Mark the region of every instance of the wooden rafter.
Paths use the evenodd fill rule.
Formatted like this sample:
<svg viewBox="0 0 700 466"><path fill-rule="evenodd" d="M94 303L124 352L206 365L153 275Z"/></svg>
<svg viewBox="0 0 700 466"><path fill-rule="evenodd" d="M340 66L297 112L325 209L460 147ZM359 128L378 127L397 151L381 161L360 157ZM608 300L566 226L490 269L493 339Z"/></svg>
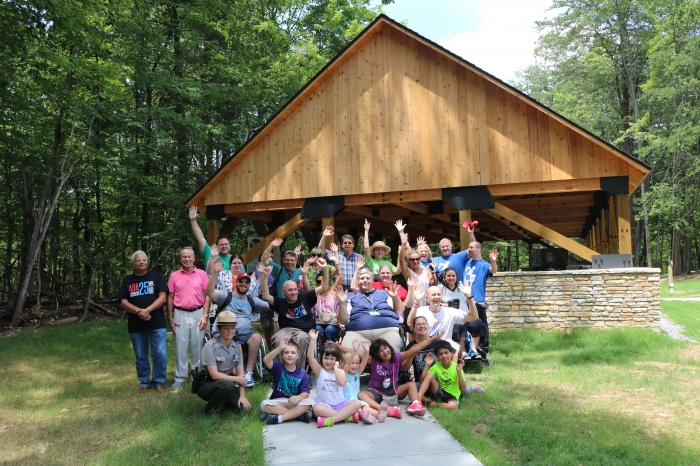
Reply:
<svg viewBox="0 0 700 466"><path fill-rule="evenodd" d="M267 236L264 241L260 242L243 254L243 263L246 264L257 258L264 250L270 242L276 238L285 238L297 229L303 226L309 219L302 219L300 213L299 213Z"/></svg>
<svg viewBox="0 0 700 466"><path fill-rule="evenodd" d="M521 230L517 227L511 225L511 222L493 211L487 210L485 213L495 219L508 228L523 237L529 240L533 238Z"/></svg>

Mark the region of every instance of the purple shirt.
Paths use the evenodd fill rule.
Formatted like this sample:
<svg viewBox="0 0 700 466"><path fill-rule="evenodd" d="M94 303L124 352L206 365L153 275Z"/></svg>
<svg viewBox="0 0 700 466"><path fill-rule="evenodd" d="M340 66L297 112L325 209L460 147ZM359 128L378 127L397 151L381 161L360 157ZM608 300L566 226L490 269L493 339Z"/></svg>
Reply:
<svg viewBox="0 0 700 466"><path fill-rule="evenodd" d="M400 353L395 353L395 361L385 364L380 360L372 358L371 365L371 375L369 383L369 387L380 393L388 395L393 395L396 391L397 384L402 358Z"/></svg>
<svg viewBox="0 0 700 466"><path fill-rule="evenodd" d="M273 365L271 369L273 381L273 390L269 399L283 398L287 398L304 393L310 393L310 384L306 371L300 367L296 366L295 370L291 372L284 367L284 364L276 360L272 360Z"/></svg>
<svg viewBox="0 0 700 466"><path fill-rule="evenodd" d="M168 282L168 288L169 292L174 294L173 301L175 307L183 309L192 309L200 307L204 305L205 299L206 286L209 279L206 273L202 270L194 267L192 272L188 273L181 269L174 271L170 276Z"/></svg>

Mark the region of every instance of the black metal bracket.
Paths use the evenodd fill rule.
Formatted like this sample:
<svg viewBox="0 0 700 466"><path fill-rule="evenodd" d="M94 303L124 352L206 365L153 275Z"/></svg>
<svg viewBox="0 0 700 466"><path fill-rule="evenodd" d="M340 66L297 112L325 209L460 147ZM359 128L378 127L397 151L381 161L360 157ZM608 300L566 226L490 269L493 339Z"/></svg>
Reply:
<svg viewBox="0 0 700 466"><path fill-rule="evenodd" d="M302 208L300 215L302 219L313 218L324 218L333 216L343 209L345 206L345 199L343 195L338 196L334 196L311 198L307 198Z"/></svg>
<svg viewBox="0 0 700 466"><path fill-rule="evenodd" d="M225 204L219 204L217 205L210 205L206 207L206 214L207 220L218 220L225 216Z"/></svg>
<svg viewBox="0 0 700 466"><path fill-rule="evenodd" d="M613 176L609 177L600 177L600 189L610 194L617 195L625 195L629 194L629 176Z"/></svg>
<svg viewBox="0 0 700 466"><path fill-rule="evenodd" d="M485 184L480 186L474 186L451 188L442 188L442 196L443 200L459 210L472 210L491 209L495 208L495 200Z"/></svg>

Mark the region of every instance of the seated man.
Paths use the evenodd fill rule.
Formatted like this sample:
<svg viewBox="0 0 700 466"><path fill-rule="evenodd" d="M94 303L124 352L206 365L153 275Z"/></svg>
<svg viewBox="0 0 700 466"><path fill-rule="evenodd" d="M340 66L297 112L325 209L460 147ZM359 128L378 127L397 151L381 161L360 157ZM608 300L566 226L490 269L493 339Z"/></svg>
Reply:
<svg viewBox="0 0 700 466"><path fill-rule="evenodd" d="M299 361L300 367L305 367L306 353L310 339L308 331L315 328L315 318L311 310L317 302L317 297L327 290L328 272L325 259L319 258L318 263L324 268L321 285L310 291L300 291L296 282L291 280L284 282L281 291L281 296L273 297L269 293L268 277L272 272L273 266L266 266L261 284L263 299L269 303L275 313L278 314L279 331L272 336L272 346L276 347L283 338L297 343L301 354ZM301 271L305 278L311 262L307 261Z"/></svg>
<svg viewBox="0 0 700 466"><path fill-rule="evenodd" d="M220 259L216 259L214 263L214 272L208 282L206 290L209 297L217 306L218 310L232 311L236 316L238 324L236 334L241 343L247 345L248 353L248 358L245 375L247 388L254 386L253 372L262 340L261 335L252 329L253 313L258 314L269 308L267 302L257 298L246 295L251 282L250 276L246 273L238 274L234 291L226 293L215 290L218 275L223 269L223 265Z"/></svg>
<svg viewBox="0 0 700 466"><path fill-rule="evenodd" d="M270 398L262 401L261 406L263 413L260 417L261 421L271 424L276 424L295 419L309 423L311 419L311 411L315 401L309 397L310 391L310 384L307 372L302 368L296 365L301 355L299 346L285 337L280 340L278 346L264 357L263 361L265 365L271 372L273 380L273 387ZM274 360L277 354L281 354L283 363Z"/></svg>
<svg viewBox="0 0 700 466"><path fill-rule="evenodd" d="M198 388L197 395L208 403L204 411L204 415L214 415L223 410L234 410L241 409L250 410L251 406L245 395L245 385L246 379L243 374L243 362L240 344L234 338L236 330L236 315L229 311L219 313L219 336L208 341L202 351L202 365L207 368L208 376L207 381Z"/></svg>

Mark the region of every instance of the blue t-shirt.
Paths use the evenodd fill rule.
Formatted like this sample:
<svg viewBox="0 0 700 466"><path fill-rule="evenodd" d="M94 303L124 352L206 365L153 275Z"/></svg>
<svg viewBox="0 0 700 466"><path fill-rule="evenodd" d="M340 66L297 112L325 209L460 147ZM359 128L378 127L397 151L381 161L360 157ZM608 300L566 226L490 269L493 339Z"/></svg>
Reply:
<svg viewBox="0 0 700 466"><path fill-rule="evenodd" d="M273 390L269 399L284 398L289 398L304 393L310 393L310 385L307 372L302 368L297 366L294 371L290 372L285 368L284 364L274 359L271 371L273 382Z"/></svg>
<svg viewBox="0 0 700 466"><path fill-rule="evenodd" d="M456 275L458 279L464 275L464 270L465 264L468 259L468 252L467 250L452 254L446 258L444 257L437 257L432 259L436 265L436 270L438 274L439 274L449 267L453 268L457 271Z"/></svg>
<svg viewBox="0 0 700 466"><path fill-rule="evenodd" d="M486 300L485 296L487 280L492 275L489 271L491 267L490 263L483 259L476 261L473 259L469 259L466 264L464 270L463 281L469 281L473 280L472 288L472 292L475 302L480 303L484 303Z"/></svg>
<svg viewBox="0 0 700 466"><path fill-rule="evenodd" d="M272 275L276 282L277 288L277 292L276 296L283 296L282 292L283 286L285 282L290 280L296 282L300 290L304 289L303 288L303 282L301 287L299 287L300 281L300 277L303 281L303 277L301 277L301 271L298 267L294 269L291 274L287 270L287 269L276 263L270 262L273 268Z"/></svg>

